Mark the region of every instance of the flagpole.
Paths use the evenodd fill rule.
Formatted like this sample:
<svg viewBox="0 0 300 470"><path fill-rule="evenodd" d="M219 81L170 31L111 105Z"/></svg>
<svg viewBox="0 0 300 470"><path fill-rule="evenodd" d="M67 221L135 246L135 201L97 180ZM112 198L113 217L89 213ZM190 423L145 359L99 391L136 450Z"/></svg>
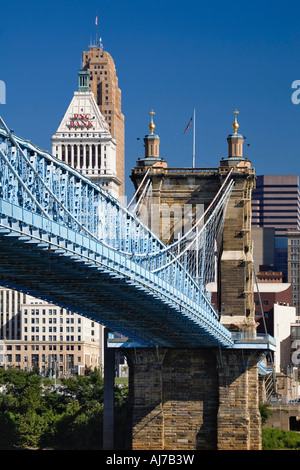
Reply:
<svg viewBox="0 0 300 470"><path fill-rule="evenodd" d="M95 24L96 26L96 45L98 48L98 12L96 12Z"/></svg>
<svg viewBox="0 0 300 470"><path fill-rule="evenodd" d="M194 108L193 123L193 169L195 166L195 110Z"/></svg>

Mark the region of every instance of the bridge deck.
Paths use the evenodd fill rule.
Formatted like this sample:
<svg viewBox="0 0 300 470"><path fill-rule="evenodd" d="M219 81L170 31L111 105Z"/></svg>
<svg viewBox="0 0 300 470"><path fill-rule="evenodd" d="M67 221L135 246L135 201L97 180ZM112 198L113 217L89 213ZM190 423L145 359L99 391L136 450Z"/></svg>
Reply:
<svg viewBox="0 0 300 470"><path fill-rule="evenodd" d="M74 311L101 323L127 336L143 345L174 347L229 347L233 345L230 332L220 324L218 320L204 310L197 313L197 306L193 306L175 287L164 285L160 278L138 266L135 273L132 262L127 268L120 263L120 256L117 263L113 262L117 254L102 245L63 227L64 237L56 235L52 227L60 228L58 224L18 207L19 220L15 215L8 218L4 214L12 214L13 205L0 200L0 212L2 216L0 224L0 278L1 284L30 294ZM35 227L29 225L25 222L30 214L35 222ZM45 222L45 231L41 228Z"/></svg>
<svg viewBox="0 0 300 470"><path fill-rule="evenodd" d="M178 243L168 247L141 221L110 195L75 170L29 142L12 134L0 116L0 284L22 291L90 318L109 327L143 346L158 346L179 348L218 347L223 348L248 347L246 342L233 340L232 335L219 320L217 313L204 293L204 287L209 281L204 277L204 273L211 277L211 268L215 269L215 246L234 181L230 179L230 171L205 214L197 222L192 242L185 237L181 238ZM254 341L253 345L263 349L264 342Z"/></svg>

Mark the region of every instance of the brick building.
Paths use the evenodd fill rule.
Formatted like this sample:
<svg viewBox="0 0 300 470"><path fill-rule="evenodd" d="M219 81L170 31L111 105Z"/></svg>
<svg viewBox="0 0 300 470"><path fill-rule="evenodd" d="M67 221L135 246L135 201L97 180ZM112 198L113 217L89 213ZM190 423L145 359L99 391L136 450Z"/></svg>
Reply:
<svg viewBox="0 0 300 470"><path fill-rule="evenodd" d="M114 62L111 56L108 52L103 50L103 46L90 45L89 51L84 51L82 57L83 69L89 72L90 76L90 81L89 86L94 95L95 100L102 114L105 118L111 134L117 143L116 152L116 170L117 176L121 183L119 190L120 197L125 194L124 183L125 179L124 174L124 169L125 165L124 160L125 151L124 134L124 116L121 110L121 91L118 85L118 79L116 74L116 70Z"/></svg>
<svg viewBox="0 0 300 470"><path fill-rule="evenodd" d="M261 304L263 309L268 333L272 336L276 336L274 321L274 306L277 304L283 306L292 307L292 287L290 283L274 282L259 282L259 296L255 285L254 288L255 316L257 322L259 323L258 330L259 333L265 333L261 309ZM260 298L262 300L260 305Z"/></svg>

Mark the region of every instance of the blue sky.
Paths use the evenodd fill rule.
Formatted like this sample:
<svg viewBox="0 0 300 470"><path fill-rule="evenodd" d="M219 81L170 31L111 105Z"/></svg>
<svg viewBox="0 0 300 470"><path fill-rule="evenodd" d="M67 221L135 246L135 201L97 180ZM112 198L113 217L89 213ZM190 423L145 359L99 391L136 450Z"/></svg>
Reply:
<svg viewBox="0 0 300 470"><path fill-rule="evenodd" d="M6 104L0 104L0 115L15 132L47 150L51 150L50 137L56 130L77 87L77 73L81 65L82 50L87 50L91 39L95 38L95 15L98 11L99 31L104 47L114 59L122 95L122 110L125 116L126 192L129 198L134 190L128 176L137 159L137 139L148 133L149 111L154 108L156 129L161 139L161 156L167 160L170 167L192 166L192 128L184 135L184 130L195 108L196 112L196 167L218 166L221 158L227 155L227 135L232 132L233 110L238 107L240 131L247 138L245 147L247 154L258 174L300 174L300 105L292 104L292 83L300 78L299 52L300 48L300 1L257 0L236 2L228 1L187 1L154 0L150 2L138 1L56 1L14 1L0 0L0 79L6 83ZM140 144L140 155L144 150Z"/></svg>

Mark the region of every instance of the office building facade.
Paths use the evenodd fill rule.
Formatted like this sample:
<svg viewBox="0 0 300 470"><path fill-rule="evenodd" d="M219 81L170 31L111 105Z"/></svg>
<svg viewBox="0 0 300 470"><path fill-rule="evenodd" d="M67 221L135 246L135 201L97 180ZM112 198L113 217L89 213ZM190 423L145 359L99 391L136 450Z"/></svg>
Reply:
<svg viewBox="0 0 300 470"><path fill-rule="evenodd" d="M300 202L299 179L298 175L262 175L257 176L256 187L253 191L252 200L252 225L259 227L274 227L276 237L285 236L288 229L300 229Z"/></svg>
<svg viewBox="0 0 300 470"><path fill-rule="evenodd" d="M38 369L44 376L68 376L76 374L82 374L86 368L91 369L103 367L103 353L100 349L102 332L102 327L95 322L67 310L11 289L0 288L1 321L0 360L0 367L15 367L26 370Z"/></svg>
<svg viewBox="0 0 300 470"><path fill-rule="evenodd" d="M293 304L296 309L297 315L300 315L300 230L289 230L287 233L287 238L288 254L287 258L288 274L288 279L292 286L292 290Z"/></svg>
<svg viewBox="0 0 300 470"><path fill-rule="evenodd" d="M264 228L264 245L270 249L270 246L274 245L274 265L272 268L283 273L283 277L284 281L289 282L288 271L288 241L287 234L289 230L296 230L300 229L300 202L299 179L298 175L261 175L257 177L256 187L253 192L252 203L252 228ZM274 228L275 233L275 238L270 231L268 239L266 229ZM254 259L262 256L256 250L254 243Z"/></svg>

